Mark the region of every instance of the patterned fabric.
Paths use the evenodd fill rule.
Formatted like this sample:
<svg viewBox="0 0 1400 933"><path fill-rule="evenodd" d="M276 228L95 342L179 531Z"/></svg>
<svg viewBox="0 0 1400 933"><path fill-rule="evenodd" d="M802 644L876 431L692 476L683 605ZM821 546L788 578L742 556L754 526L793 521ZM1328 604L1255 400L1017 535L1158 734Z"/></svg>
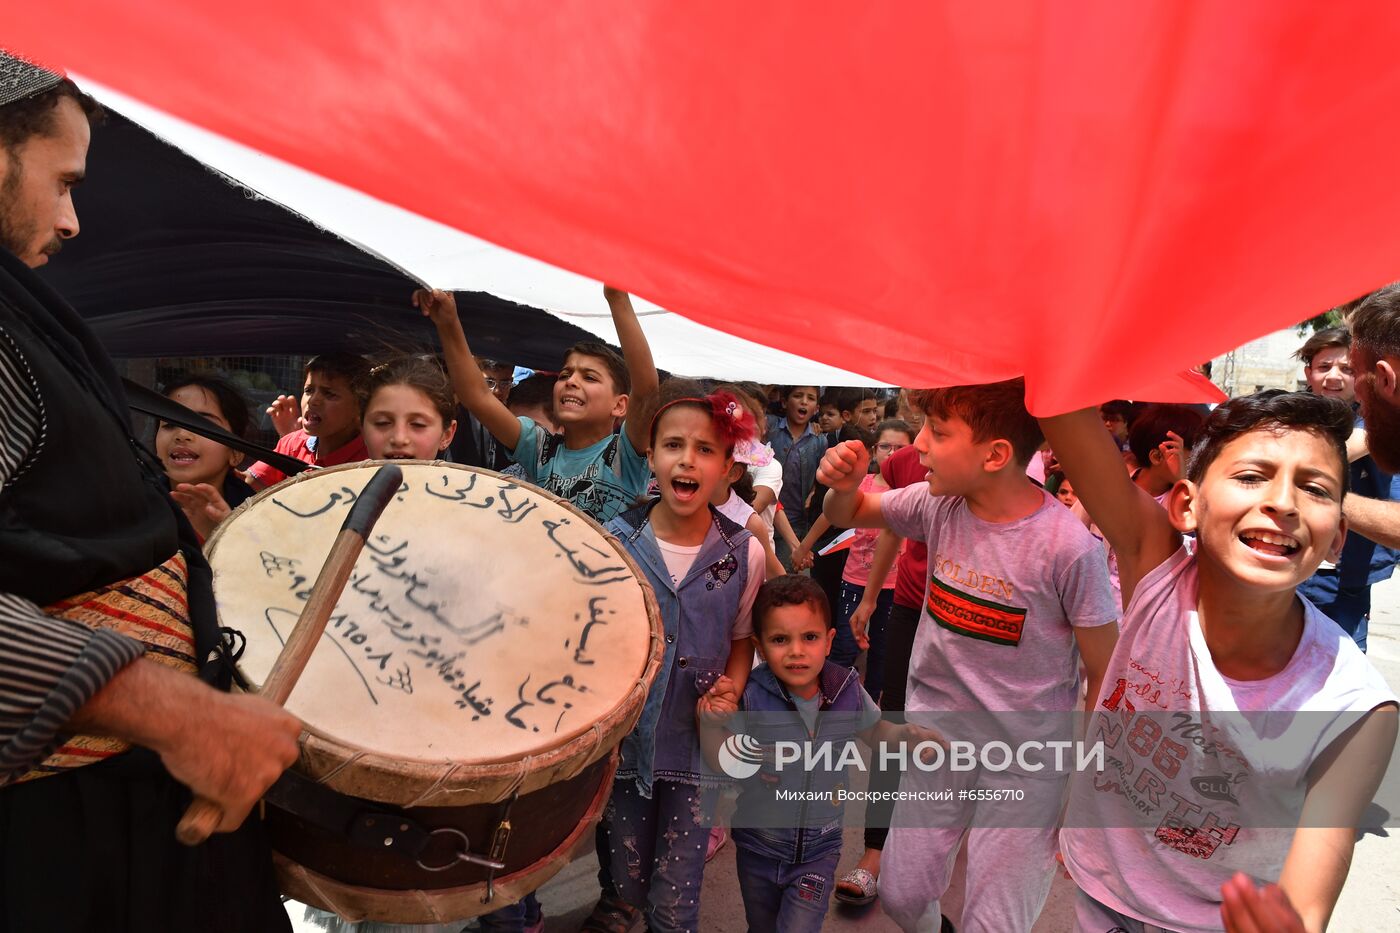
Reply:
<svg viewBox="0 0 1400 933"><path fill-rule="evenodd" d="M85 625L93 630L111 630L146 644L146 657L173 669L192 674L197 672L193 632L188 623L187 566L183 554L177 554L145 575L61 601L45 608L49 615ZM130 745L113 737L70 736L49 757L19 780L25 781L97 762L126 751Z"/></svg>
<svg viewBox="0 0 1400 933"><path fill-rule="evenodd" d="M62 80L61 76L49 70L21 59L6 51L0 49L0 107L5 105L37 95L54 87Z"/></svg>

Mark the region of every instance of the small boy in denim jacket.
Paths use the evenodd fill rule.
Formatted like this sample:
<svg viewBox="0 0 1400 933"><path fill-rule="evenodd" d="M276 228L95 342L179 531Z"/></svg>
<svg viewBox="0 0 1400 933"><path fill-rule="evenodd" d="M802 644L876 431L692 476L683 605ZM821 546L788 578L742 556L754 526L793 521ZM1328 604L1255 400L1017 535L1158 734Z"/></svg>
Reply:
<svg viewBox="0 0 1400 933"><path fill-rule="evenodd" d="M873 747L878 743L942 741L935 732L912 725L898 726L880 720L879 708L861 685L856 670L827 661L835 632L828 601L819 584L806 575L785 575L765 582L758 591L752 611L753 638L763 662L752 671L740 702L731 680L722 676L697 705L702 747L710 767L733 776L755 769L758 747L769 749L778 741L833 745L830 761L839 762L844 746L858 737ZM820 931L828 906L841 849L843 804L837 791L845 787L844 770L837 767L806 769L800 760L775 769L770 756L742 785L733 826L737 867L749 930ZM784 801L778 791L798 791L797 800Z"/></svg>

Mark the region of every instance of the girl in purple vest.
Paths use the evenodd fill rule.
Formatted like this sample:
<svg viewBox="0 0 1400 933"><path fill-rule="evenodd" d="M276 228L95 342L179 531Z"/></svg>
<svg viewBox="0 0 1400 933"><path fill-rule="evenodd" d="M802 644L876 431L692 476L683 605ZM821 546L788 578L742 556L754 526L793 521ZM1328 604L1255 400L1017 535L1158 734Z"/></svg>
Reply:
<svg viewBox="0 0 1400 933"><path fill-rule="evenodd" d="M755 595L764 578L764 550L749 532L710 506L716 488L732 467L734 446L753 435L753 415L729 393L719 393L705 397L682 397L662 405L650 423L648 457L661 497L616 517L606 526L638 561L657 597L665 629L665 656L636 728L623 742L621 763L602 825L612 876L622 897L646 913L649 929L661 933L698 930L700 892L707 841L720 778L705 766L694 721L697 702L723 675L743 686L752 663L751 612Z"/></svg>

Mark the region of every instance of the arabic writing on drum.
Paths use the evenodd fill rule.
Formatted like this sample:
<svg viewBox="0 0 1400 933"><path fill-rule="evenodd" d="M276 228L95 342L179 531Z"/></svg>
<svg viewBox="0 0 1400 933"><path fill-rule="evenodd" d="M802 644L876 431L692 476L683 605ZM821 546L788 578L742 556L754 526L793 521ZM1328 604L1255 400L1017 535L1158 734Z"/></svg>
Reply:
<svg viewBox="0 0 1400 933"><path fill-rule="evenodd" d="M557 733L570 727L566 719L580 697L591 692L589 677L596 669L598 629L617 615L614 596L631 597L636 581L623 559L584 521L570 517L549 500L536 501L533 491L501 478L451 468L423 481L414 476L396 493L396 501L421 500L438 516L443 508L478 510L488 527L516 526L511 534L539 538L532 552L566 562L568 577L576 584L575 609L536 620L527 612L500 604L483 606L457 592L459 583L445 579L442 556L429 535L392 527L372 535L323 636L352 668L369 702L377 707L390 692L411 696L428 682L451 691L453 706L471 723L490 717L527 732ZM284 600L304 601L310 597L314 568L290 546L258 552L262 576L273 584ZM282 521L337 522L358 496L349 486L337 486L309 501L304 491L292 486L293 495L272 497L269 503L281 509ZM558 663L511 674L492 668L490 651L509 638L546 639L561 648ZM266 621L281 642L286 640L298 613L281 606L266 608ZM480 535L481 546L490 548L489 533ZM614 585L631 583L632 589L619 593Z"/></svg>

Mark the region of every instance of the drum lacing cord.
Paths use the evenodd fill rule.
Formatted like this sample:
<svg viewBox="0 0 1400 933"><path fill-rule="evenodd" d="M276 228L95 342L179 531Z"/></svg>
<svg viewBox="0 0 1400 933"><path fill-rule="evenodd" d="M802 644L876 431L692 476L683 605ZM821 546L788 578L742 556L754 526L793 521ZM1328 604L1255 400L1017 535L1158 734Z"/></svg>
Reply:
<svg viewBox="0 0 1400 933"><path fill-rule="evenodd" d="M357 751L346 760L327 773L316 779L318 784L328 784L340 774L341 772L355 764L367 753L363 751ZM303 755L306 753L303 748Z"/></svg>
<svg viewBox="0 0 1400 933"><path fill-rule="evenodd" d="M500 862L504 861L505 850L509 841L511 830L509 815L512 807L519 795L516 790L503 803L497 826L493 834L488 854L491 859ZM481 902L488 905L494 898L494 876L497 869L487 868L486 891Z"/></svg>

